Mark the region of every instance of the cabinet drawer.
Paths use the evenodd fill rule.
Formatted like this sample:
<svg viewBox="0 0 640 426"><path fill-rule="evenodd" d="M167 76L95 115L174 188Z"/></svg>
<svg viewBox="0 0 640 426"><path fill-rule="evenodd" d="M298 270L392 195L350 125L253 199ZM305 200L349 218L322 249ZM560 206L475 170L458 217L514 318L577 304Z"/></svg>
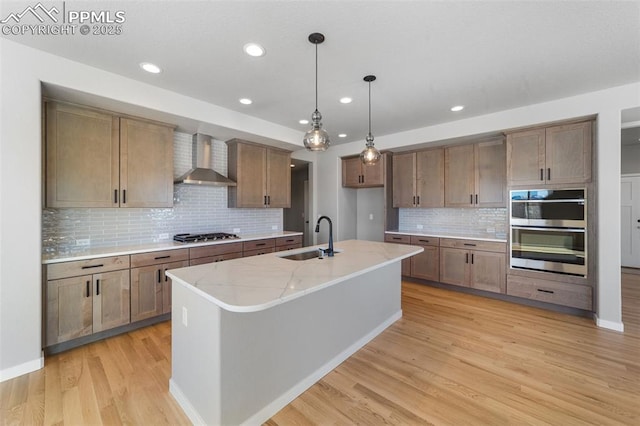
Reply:
<svg viewBox="0 0 640 426"><path fill-rule="evenodd" d="M131 255L131 268L137 267L161 264L171 262L184 261L189 259L189 249L184 249L168 250L137 254Z"/></svg>
<svg viewBox="0 0 640 426"><path fill-rule="evenodd" d="M302 248L302 244L300 243L296 244L292 244L283 246L278 246L276 247L276 251L283 251L295 249Z"/></svg>
<svg viewBox="0 0 640 426"><path fill-rule="evenodd" d="M412 245L433 246L439 246L440 242L440 239L436 237L418 236L410 236L410 242Z"/></svg>
<svg viewBox="0 0 640 426"><path fill-rule="evenodd" d="M506 251L506 243L498 242L494 242L478 240L456 239L442 238L444 239L440 239L440 247L444 247L466 249L486 251L496 252L503 253Z"/></svg>
<svg viewBox="0 0 640 426"><path fill-rule="evenodd" d="M385 234L384 241L387 242L403 244L410 244L411 240L411 236L407 235L397 234Z"/></svg>
<svg viewBox="0 0 640 426"><path fill-rule="evenodd" d="M47 280L51 280L90 274L94 274L125 269L130 268L130 258L128 254L123 256L117 256L92 259L51 264L47 265Z"/></svg>
<svg viewBox="0 0 640 426"><path fill-rule="evenodd" d="M247 241L243 242L243 251L245 252L253 250L269 248L275 248L275 239L271 238L272 239L266 239Z"/></svg>
<svg viewBox="0 0 640 426"><path fill-rule="evenodd" d="M233 253L228 253L220 254L212 256L196 258L190 260L189 265L191 266L209 263L212 263L229 260L243 257L242 252L235 252Z"/></svg>
<svg viewBox="0 0 640 426"><path fill-rule="evenodd" d="M234 242L232 243L226 243L190 248L189 251L189 258L193 259L216 256L231 253L241 253L243 248L243 242Z"/></svg>
<svg viewBox="0 0 640 426"><path fill-rule="evenodd" d="M262 247L264 248L260 248L253 250L244 251L243 253L243 257L247 257L269 253L271 253L275 252L275 247Z"/></svg>
<svg viewBox="0 0 640 426"><path fill-rule="evenodd" d="M280 237L276 239L276 247L286 246L300 244L302 243L302 235L293 235L295 236Z"/></svg>
<svg viewBox="0 0 640 426"><path fill-rule="evenodd" d="M593 304L592 287L588 286L535 279L531 278L509 275L507 278L507 294L513 296L522 297L534 300L577 308L587 310L592 310Z"/></svg>

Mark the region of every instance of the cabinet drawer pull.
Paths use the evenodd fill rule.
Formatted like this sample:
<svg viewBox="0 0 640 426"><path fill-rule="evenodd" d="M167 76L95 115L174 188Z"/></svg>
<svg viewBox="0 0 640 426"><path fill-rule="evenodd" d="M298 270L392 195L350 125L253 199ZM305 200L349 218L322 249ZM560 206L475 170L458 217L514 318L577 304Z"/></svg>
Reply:
<svg viewBox="0 0 640 426"><path fill-rule="evenodd" d="M158 269L157 272L157 282L160 283L161 281L161 269Z"/></svg>
<svg viewBox="0 0 640 426"><path fill-rule="evenodd" d="M431 241L429 240L419 239L418 241L426 243L428 243Z"/></svg>
<svg viewBox="0 0 640 426"><path fill-rule="evenodd" d="M265 246L267 244L265 243L256 243L255 246L257 247L261 246Z"/></svg>
<svg viewBox="0 0 640 426"><path fill-rule="evenodd" d="M474 243L464 243L463 245L465 246L476 247L476 244Z"/></svg>
<svg viewBox="0 0 640 426"><path fill-rule="evenodd" d="M293 242L296 240L292 239L287 239L286 242Z"/></svg>
<svg viewBox="0 0 640 426"><path fill-rule="evenodd" d="M402 240L402 238L400 237L392 237L393 240Z"/></svg>
<svg viewBox="0 0 640 426"><path fill-rule="evenodd" d="M543 181L544 179L544 173L543 168L540 168L540 180Z"/></svg>
<svg viewBox="0 0 640 426"><path fill-rule="evenodd" d="M90 282L88 279L86 282L86 297L90 297Z"/></svg>
<svg viewBox="0 0 640 426"><path fill-rule="evenodd" d="M117 204L118 202L118 190L116 189L114 189L114 204Z"/></svg>
<svg viewBox="0 0 640 426"><path fill-rule="evenodd" d="M167 255L163 256L158 256L154 258L154 260L165 259L167 259L171 257L170 255Z"/></svg>
<svg viewBox="0 0 640 426"><path fill-rule="evenodd" d="M549 180L550 182L551 178L551 173L550 168L547 168L547 180Z"/></svg>
<svg viewBox="0 0 640 426"><path fill-rule="evenodd" d="M96 282L96 295L99 296L100 294L100 279L97 279Z"/></svg>
<svg viewBox="0 0 640 426"><path fill-rule="evenodd" d="M123 204L126 204L126 190L127 189L123 190Z"/></svg>
<svg viewBox="0 0 640 426"><path fill-rule="evenodd" d="M105 265L103 264L98 264L96 265L90 265L82 266L81 270L82 269L89 269L102 267Z"/></svg>
<svg viewBox="0 0 640 426"><path fill-rule="evenodd" d="M550 290L541 289L537 289L538 293L539 292L550 294L554 294L554 291Z"/></svg>

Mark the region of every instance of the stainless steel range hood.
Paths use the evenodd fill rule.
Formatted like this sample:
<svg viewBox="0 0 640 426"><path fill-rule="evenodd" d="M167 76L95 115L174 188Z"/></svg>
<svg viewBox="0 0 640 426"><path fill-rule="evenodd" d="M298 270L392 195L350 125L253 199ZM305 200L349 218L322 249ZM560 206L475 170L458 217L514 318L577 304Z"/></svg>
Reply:
<svg viewBox="0 0 640 426"><path fill-rule="evenodd" d="M192 164L193 168L183 175L174 180L174 184L188 184L218 186L236 186L237 183L213 170L212 165L212 156L213 150L211 137L207 135L196 133L192 139Z"/></svg>

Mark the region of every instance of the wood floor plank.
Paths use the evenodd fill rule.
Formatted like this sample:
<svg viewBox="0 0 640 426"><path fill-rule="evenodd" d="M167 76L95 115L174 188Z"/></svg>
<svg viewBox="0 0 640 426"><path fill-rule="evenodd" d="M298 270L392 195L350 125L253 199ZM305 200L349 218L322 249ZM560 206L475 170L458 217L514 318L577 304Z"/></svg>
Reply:
<svg viewBox="0 0 640 426"><path fill-rule="evenodd" d="M622 273L622 310L625 333L620 333L595 327L593 320L407 282L403 283L402 299L403 317L267 421L268 426L347 424L377 425L460 424L485 425L576 425L593 424L638 426L640 420L640 274ZM47 357L44 369L0 384L0 425L189 425L189 420L167 390L171 372L171 325L169 321Z"/></svg>

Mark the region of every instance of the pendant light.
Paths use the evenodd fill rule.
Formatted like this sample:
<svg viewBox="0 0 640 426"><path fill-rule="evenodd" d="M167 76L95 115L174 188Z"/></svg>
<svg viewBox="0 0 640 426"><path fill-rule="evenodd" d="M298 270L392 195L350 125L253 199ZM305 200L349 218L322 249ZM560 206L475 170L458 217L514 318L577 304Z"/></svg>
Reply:
<svg viewBox="0 0 640 426"><path fill-rule="evenodd" d="M311 43L315 44L316 52L316 61L315 70L316 74L315 83L315 110L312 115L312 128L305 135L303 140L305 148L310 151L326 151L330 144L329 134L322 128L322 124L321 122L322 116L318 109L318 61L317 46L324 41L325 38L323 34L319 33L311 33L308 38Z"/></svg>
<svg viewBox="0 0 640 426"><path fill-rule="evenodd" d="M376 164L379 159L381 155L379 151L375 147L373 141L374 141L374 137L371 132L371 82L376 80L376 76L372 75L364 76L364 81L368 82L369 86L369 131L366 137L366 148L361 152L360 157L362 162L366 165L371 165Z"/></svg>

